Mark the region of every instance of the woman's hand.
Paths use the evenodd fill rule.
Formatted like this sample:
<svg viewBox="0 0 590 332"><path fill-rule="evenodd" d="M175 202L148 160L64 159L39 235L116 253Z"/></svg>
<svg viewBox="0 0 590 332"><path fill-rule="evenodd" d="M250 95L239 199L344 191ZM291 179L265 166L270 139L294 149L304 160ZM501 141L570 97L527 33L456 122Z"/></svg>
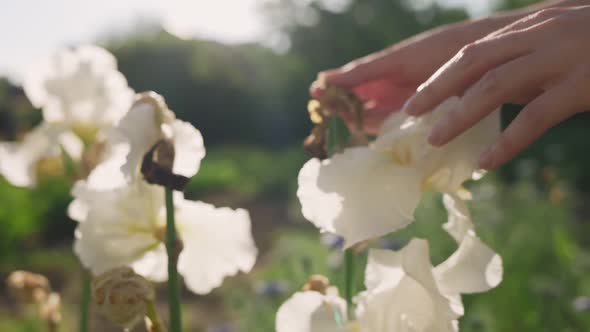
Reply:
<svg viewBox="0 0 590 332"><path fill-rule="evenodd" d="M415 93L417 87L466 44L481 38L516 19L515 15L506 15L498 17L455 24L429 31L395 45L387 49L351 62L343 67L319 73L318 78L311 88L311 95L316 98L323 92L323 88L328 84L352 90L365 102L365 115L364 124L366 130L373 133L378 130L384 118L392 112L400 109L407 99Z"/></svg>
<svg viewBox="0 0 590 332"><path fill-rule="evenodd" d="M415 93L416 88L465 45L473 42L533 12L546 7L570 6L581 3L590 4L590 0L550 0L536 5L506 13L501 13L492 17L471 21L467 21L449 25L425 32L395 45L387 49L351 62L343 67L319 73L318 78L311 86L311 96L318 97L323 91L323 87L329 84L352 90L365 102L365 129L371 133L376 133L384 119L392 112L399 110L409 97Z"/></svg>
<svg viewBox="0 0 590 332"><path fill-rule="evenodd" d="M408 101L405 110L412 115L422 115L450 96L462 94L462 105L440 121L431 132L429 142L436 146L444 145L485 117L498 107L507 102L524 102L528 104L504 132L498 142L487 150L480 158L480 167L487 169L496 168L512 158L552 126L579 112L590 109L590 6L546 9L526 17L463 48L423 84L418 89L417 94Z"/></svg>

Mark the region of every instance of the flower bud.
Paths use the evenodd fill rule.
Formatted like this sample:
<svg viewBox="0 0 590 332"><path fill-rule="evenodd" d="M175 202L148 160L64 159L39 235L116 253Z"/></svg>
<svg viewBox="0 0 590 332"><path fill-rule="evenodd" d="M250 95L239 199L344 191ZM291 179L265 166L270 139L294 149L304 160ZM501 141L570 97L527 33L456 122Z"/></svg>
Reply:
<svg viewBox="0 0 590 332"><path fill-rule="evenodd" d="M326 295L331 286L328 278L322 275L312 275L305 284L302 289L304 291L314 291Z"/></svg>
<svg viewBox="0 0 590 332"><path fill-rule="evenodd" d="M136 274L130 267L120 267L108 271L94 279L92 283L92 293L94 302L97 306L100 312L113 323L124 328L130 328L145 317L147 308L147 303L154 300L155 294L152 286L146 279Z"/></svg>
<svg viewBox="0 0 590 332"><path fill-rule="evenodd" d="M57 329L60 323L62 318L60 310L61 310L61 299L59 294L54 292L49 295L46 300L41 305L39 311L41 319L48 323L52 331Z"/></svg>
<svg viewBox="0 0 590 332"><path fill-rule="evenodd" d="M172 170L174 162L175 154L174 145L172 141L168 139L161 139L147 152L143 159L141 166L141 172L148 183L160 185L169 188L180 191L184 190L190 179L181 175L174 174Z"/></svg>
<svg viewBox="0 0 590 332"><path fill-rule="evenodd" d="M44 275L36 274L26 271L15 271L9 275L6 281L9 291L20 301L27 304L39 304L45 301L50 292L50 284L48 280Z"/></svg>
<svg viewBox="0 0 590 332"><path fill-rule="evenodd" d="M328 158L326 147L326 133L327 127L325 123L323 123L315 126L312 130L309 136L304 140L303 145L305 150L312 156L321 160Z"/></svg>

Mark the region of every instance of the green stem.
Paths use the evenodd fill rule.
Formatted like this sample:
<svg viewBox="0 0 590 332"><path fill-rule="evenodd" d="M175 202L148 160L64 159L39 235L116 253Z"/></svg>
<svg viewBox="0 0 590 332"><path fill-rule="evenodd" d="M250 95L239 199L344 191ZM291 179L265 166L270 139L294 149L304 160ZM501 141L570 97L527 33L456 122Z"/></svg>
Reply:
<svg viewBox="0 0 590 332"><path fill-rule="evenodd" d="M91 278L90 273L83 268L82 270L81 285L81 302L80 306L79 327L79 332L88 332L89 320L89 312L91 297Z"/></svg>
<svg viewBox="0 0 590 332"><path fill-rule="evenodd" d="M147 312L147 316L150 320L152 324L151 330L148 331L152 332L166 332L166 328L165 327L162 323L155 306L155 301L148 301L146 304Z"/></svg>
<svg viewBox="0 0 590 332"><path fill-rule="evenodd" d="M173 196L173 190L165 187L166 218L167 222L166 227L166 246L168 258L168 294L169 298L170 332L182 332L181 315L181 307L180 294L179 277L177 269L178 253L177 245L178 245L175 222Z"/></svg>
<svg viewBox="0 0 590 332"><path fill-rule="evenodd" d="M355 291L355 282L356 284L355 275L356 274L355 267L355 263L356 257L353 249L347 249L345 252L345 297L347 304L349 318L347 319L352 320L353 308L352 298L353 298Z"/></svg>
<svg viewBox="0 0 590 332"><path fill-rule="evenodd" d="M51 332L59 332L59 325L55 322L48 322L48 331Z"/></svg>

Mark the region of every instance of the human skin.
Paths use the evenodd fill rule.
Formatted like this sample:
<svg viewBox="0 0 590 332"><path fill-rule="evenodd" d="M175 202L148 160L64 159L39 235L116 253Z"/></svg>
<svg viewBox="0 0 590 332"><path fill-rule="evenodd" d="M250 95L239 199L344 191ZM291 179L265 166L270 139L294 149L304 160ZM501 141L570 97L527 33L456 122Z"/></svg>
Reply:
<svg viewBox="0 0 590 332"><path fill-rule="evenodd" d="M390 113L400 109L416 91L419 85L422 89L408 102L408 109L414 114L423 114L446 98L455 95L462 95L468 87L486 74L485 69L480 69L480 78L473 74L471 82L465 80L461 86L456 85L435 96L430 95L433 87L446 86L447 78L440 74L450 68L447 61L462 64L460 54L467 49L480 49L475 47L479 40L491 39L490 34L499 37L509 33L508 28L520 26L531 19L530 15L547 18L551 15L559 15L572 10L571 8L559 9L573 5L590 4L590 1L549 1L536 6L497 15L482 19L462 22L441 27L418 35L381 51L353 61L340 68L320 72L317 79L311 86L311 95L315 97L321 95L326 85L333 85L354 91L365 103L365 128L368 132L375 133L383 121ZM469 127L464 125L459 127L452 123L436 127L448 136L438 140L434 134L430 143L441 146ZM491 163L480 163L487 168L495 168L516 153L519 146L513 146L498 158L495 151ZM528 91L528 95L515 95L513 99L517 101L526 101L538 95L539 91ZM502 147L491 150L500 151L507 149ZM472 125L476 122L470 123L466 122L460 123ZM465 73L453 72L460 76ZM424 80L428 83L420 85ZM536 14L540 9L542 14ZM478 99L473 99L476 104Z"/></svg>
<svg viewBox="0 0 590 332"><path fill-rule="evenodd" d="M541 10L462 48L458 53L418 88L418 92L408 101L405 110L411 115L422 115L450 96L463 95L461 106L452 111L437 123L430 134L429 141L434 146L444 145L484 118L504 103L519 101L527 104L516 118L502 134L497 142L483 153L479 161L479 167L486 169L494 169L511 159L551 127L577 113L590 109L590 38L588 34L590 27L590 6L579 6Z"/></svg>

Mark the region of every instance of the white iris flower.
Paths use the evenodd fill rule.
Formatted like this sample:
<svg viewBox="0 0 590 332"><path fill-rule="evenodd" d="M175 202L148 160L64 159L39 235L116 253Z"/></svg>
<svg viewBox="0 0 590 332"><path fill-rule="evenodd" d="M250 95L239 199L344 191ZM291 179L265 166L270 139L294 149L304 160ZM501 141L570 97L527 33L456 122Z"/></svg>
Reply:
<svg viewBox="0 0 590 332"><path fill-rule="evenodd" d="M500 132L499 111L494 113L443 147L437 148L427 144L427 136L437 119L459 106L461 99L452 96L431 113L419 118L408 116L403 112L394 113L384 124L376 140L368 146L348 148L326 160L311 159L304 165L299 174L297 195L302 205L302 214L322 231L333 233L344 237L347 246L401 229L413 221L413 214L425 190L453 193L461 188L462 183L476 174L477 160L486 147L496 140Z"/></svg>

